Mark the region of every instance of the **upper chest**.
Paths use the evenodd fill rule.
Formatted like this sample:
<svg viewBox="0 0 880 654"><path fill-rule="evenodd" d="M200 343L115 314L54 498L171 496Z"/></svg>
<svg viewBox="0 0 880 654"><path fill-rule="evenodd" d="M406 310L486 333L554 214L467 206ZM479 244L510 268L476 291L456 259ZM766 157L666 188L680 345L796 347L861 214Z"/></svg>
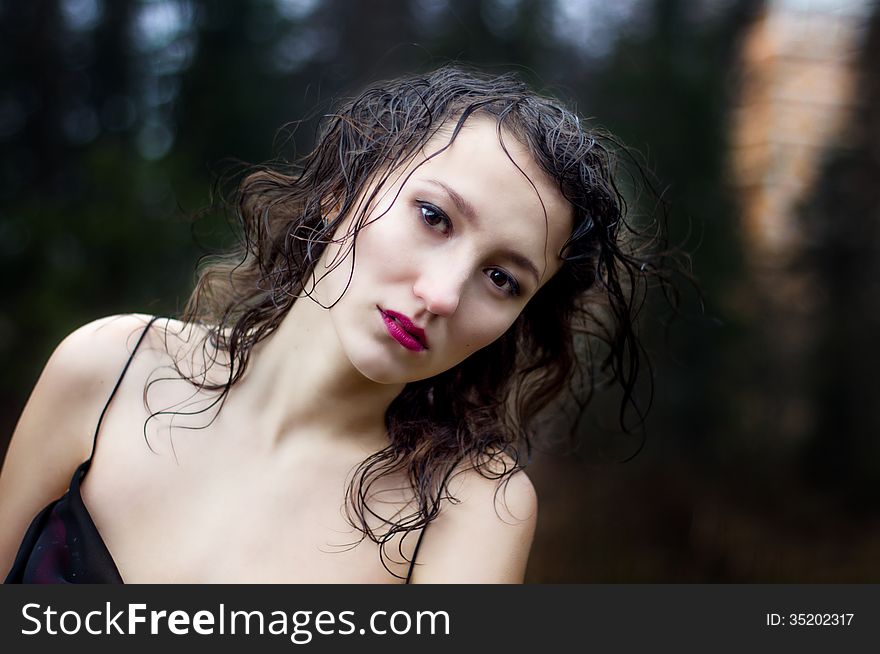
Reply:
<svg viewBox="0 0 880 654"><path fill-rule="evenodd" d="M380 556L379 546L346 520L346 495L355 469L364 458L352 448L328 445L312 434L297 441L294 434L286 448L265 451L248 444L258 442L258 435L207 428L199 430L173 429L163 437L162 430L147 430L152 452L145 441L143 427L147 413L135 398L124 395L116 399L102 426L92 466L82 483L83 500L126 583L186 582L191 583L334 583L401 583L385 566L398 575L405 577L417 534L403 540L391 539L385 546L386 557ZM370 508L390 520L396 512L413 510L401 479L388 477L371 489L382 499L370 503ZM406 559L397 554L400 545Z"/></svg>

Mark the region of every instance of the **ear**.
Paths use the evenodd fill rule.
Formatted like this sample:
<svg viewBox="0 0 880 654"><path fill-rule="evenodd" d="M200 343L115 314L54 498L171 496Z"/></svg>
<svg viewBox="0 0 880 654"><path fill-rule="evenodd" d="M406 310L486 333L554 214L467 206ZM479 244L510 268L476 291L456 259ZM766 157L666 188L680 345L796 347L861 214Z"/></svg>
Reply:
<svg viewBox="0 0 880 654"><path fill-rule="evenodd" d="M333 193L329 193L323 197L320 204L322 219L325 226L331 224L338 219L342 206L342 200Z"/></svg>

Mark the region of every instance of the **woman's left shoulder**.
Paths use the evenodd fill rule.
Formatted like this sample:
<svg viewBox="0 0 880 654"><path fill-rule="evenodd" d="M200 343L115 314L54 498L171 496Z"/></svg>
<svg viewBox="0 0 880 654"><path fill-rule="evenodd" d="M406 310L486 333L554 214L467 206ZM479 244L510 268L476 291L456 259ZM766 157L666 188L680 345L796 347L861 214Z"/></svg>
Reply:
<svg viewBox="0 0 880 654"><path fill-rule="evenodd" d="M426 530L413 575L415 583L522 583L537 520L537 497L533 484L524 471L519 469L512 472L512 461L496 458L479 466L463 465L449 477L448 494L452 499L444 503L439 514Z"/></svg>
<svg viewBox="0 0 880 654"><path fill-rule="evenodd" d="M521 523L524 528L529 521L533 523L537 516L537 496L534 486L523 468L516 468L514 461L507 455L502 454L491 457L484 457L477 466L470 464L460 464L459 469L452 474L449 484L449 493L455 500L460 512L482 516L487 512L497 512L498 518L506 522Z"/></svg>

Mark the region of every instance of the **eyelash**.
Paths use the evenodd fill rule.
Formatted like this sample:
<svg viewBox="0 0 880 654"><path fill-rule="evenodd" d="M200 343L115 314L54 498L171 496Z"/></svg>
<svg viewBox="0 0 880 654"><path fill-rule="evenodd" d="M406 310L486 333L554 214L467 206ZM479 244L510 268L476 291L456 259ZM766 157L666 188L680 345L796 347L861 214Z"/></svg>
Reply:
<svg viewBox="0 0 880 654"><path fill-rule="evenodd" d="M434 213L438 217L447 225L447 230L440 233L447 234L453 227L451 219L440 209L432 204L424 202L418 202L419 212L425 225L433 231L438 231L434 228L438 225L431 225L426 218L426 211ZM501 272L506 278L510 286L510 290L505 290L493 282L493 285L500 290L504 291L508 296L515 297L520 295L520 288L515 278L502 270L497 268L492 268L492 272Z"/></svg>

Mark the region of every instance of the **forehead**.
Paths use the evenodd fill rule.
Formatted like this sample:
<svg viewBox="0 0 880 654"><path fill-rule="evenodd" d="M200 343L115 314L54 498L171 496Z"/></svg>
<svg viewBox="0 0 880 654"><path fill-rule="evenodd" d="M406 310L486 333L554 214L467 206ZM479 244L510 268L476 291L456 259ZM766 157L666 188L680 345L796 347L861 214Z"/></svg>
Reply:
<svg viewBox="0 0 880 654"><path fill-rule="evenodd" d="M468 118L454 141L450 143L455 123L447 124L432 137L414 163L415 167L406 185L416 184L440 189L438 182L452 189L472 206L480 227L499 236L517 241L536 258L539 269L547 266L542 282L559 268L558 255L572 228L572 207L562 195L556 182L541 169L528 150L513 134L503 128L499 134L497 121L492 117L479 115Z"/></svg>

